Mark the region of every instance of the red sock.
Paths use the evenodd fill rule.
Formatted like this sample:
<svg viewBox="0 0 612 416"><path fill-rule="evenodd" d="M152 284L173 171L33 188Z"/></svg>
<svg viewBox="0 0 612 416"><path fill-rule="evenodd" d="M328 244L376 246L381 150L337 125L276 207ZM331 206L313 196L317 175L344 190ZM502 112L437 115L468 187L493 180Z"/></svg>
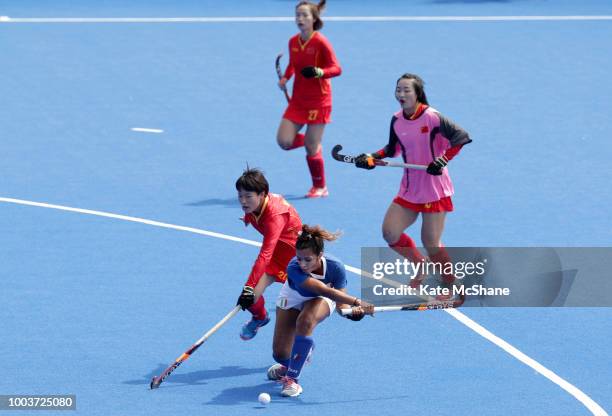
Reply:
<svg viewBox="0 0 612 416"><path fill-rule="evenodd" d="M435 254L429 256L430 260L434 263L440 263L442 266L442 270L446 269L445 268L447 263L453 263L447 251L444 246L441 246ZM455 281L455 277L453 274L447 273L443 273L442 278L443 282L449 284Z"/></svg>
<svg viewBox="0 0 612 416"><path fill-rule="evenodd" d="M312 179L313 186L317 188L324 188L326 184L325 185L324 162L321 149L313 156L306 156L307 163L309 168Z"/></svg>
<svg viewBox="0 0 612 416"><path fill-rule="evenodd" d="M410 260L414 263L417 263L422 261L426 258L419 252L413 239L408 236L407 234L403 233L400 237L398 241L392 244L389 244L389 247L404 257Z"/></svg>
<svg viewBox="0 0 612 416"><path fill-rule="evenodd" d="M265 307L265 302L263 294L248 310L252 313L254 319L259 320L264 320L267 314Z"/></svg>
<svg viewBox="0 0 612 416"><path fill-rule="evenodd" d="M290 146L288 150L297 149L295 148L303 147L304 145L305 139L305 135L301 133L297 133L294 138L292 145Z"/></svg>

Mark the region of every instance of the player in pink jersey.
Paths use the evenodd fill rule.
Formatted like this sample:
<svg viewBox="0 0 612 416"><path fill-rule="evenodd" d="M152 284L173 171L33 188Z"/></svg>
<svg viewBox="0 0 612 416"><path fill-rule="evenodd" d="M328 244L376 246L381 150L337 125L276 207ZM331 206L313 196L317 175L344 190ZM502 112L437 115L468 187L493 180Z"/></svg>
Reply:
<svg viewBox="0 0 612 416"><path fill-rule="evenodd" d="M289 40L289 64L278 84L281 89L286 88L287 81L294 75L293 91L290 101L282 117L277 134L277 140L280 147L289 150L304 146L307 154L306 158L312 181L312 187L305 196L309 198L325 197L329 194L326 185L321 143L325 126L331 121L332 101L330 78L341 75L341 68L337 60L331 44L319 31L323 25L320 15L327 1L322 0L317 4L307 1L300 1L295 8L295 20L300 32ZM307 127L304 135L299 132L305 124Z"/></svg>
<svg viewBox="0 0 612 416"><path fill-rule="evenodd" d="M450 262L450 258L442 243L441 238L445 223L446 213L454 210L451 198L454 192L453 185L446 167L449 161L458 154L462 146L472 141L467 132L434 109L430 107L424 90L424 82L418 75L406 73L397 80L395 96L402 108L392 117L388 144L375 153L358 155L355 163L358 168L373 169L375 166L373 160L401 155L405 163L427 165L427 171L405 169L399 192L387 210L382 227L383 237L390 247L413 262L424 261L424 257L418 250L414 241L404 231L414 223L421 213L422 217L421 240L432 262L444 264ZM443 281L448 284L454 282L454 275L443 275Z"/></svg>

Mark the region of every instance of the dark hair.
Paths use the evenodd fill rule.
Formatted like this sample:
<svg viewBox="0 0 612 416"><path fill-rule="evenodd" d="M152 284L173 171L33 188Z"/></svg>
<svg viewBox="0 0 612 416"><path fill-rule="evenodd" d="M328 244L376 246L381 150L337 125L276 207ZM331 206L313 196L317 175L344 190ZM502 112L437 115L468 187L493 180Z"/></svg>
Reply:
<svg viewBox="0 0 612 416"><path fill-rule="evenodd" d="M326 0L320 0L318 4L313 3L309 1L301 1L297 4L296 9L304 5L308 6L310 10L314 20L313 25L313 30L320 30L323 26L323 22L320 17L321 12L324 10L326 4Z"/></svg>
<svg viewBox="0 0 612 416"><path fill-rule="evenodd" d="M301 231L298 236L296 243L296 249L302 250L310 248L317 256L323 252L324 245L324 241L334 241L340 236L341 232L332 233L324 229L317 225L315 226L311 226L304 224Z"/></svg>
<svg viewBox="0 0 612 416"><path fill-rule="evenodd" d="M258 169L254 168L252 169L247 167L247 168L237 180L235 184L236 188L238 191L242 190L251 192L255 192L259 194L264 192L266 196L269 192L269 185L262 171Z"/></svg>
<svg viewBox="0 0 612 416"><path fill-rule="evenodd" d="M404 79L408 79L413 81L413 86L419 102L424 104L429 105L424 88L424 81L417 75L409 73L405 73L398 79L396 85L398 84L400 80Z"/></svg>

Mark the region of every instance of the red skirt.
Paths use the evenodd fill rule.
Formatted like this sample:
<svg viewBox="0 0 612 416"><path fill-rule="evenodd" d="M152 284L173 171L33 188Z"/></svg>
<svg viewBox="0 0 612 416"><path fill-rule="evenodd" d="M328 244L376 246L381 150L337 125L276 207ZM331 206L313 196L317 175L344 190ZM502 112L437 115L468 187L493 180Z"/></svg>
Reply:
<svg viewBox="0 0 612 416"><path fill-rule="evenodd" d="M287 119L297 124L327 124L331 122L331 106L323 106L315 108L301 108L291 104L290 103L283 115L283 118Z"/></svg>
<svg viewBox="0 0 612 416"><path fill-rule="evenodd" d="M395 203L405 208L410 209L416 212L428 213L449 212L453 212L453 205L452 200L450 196L439 199L441 200L425 203L413 203L406 200L398 196L392 201Z"/></svg>

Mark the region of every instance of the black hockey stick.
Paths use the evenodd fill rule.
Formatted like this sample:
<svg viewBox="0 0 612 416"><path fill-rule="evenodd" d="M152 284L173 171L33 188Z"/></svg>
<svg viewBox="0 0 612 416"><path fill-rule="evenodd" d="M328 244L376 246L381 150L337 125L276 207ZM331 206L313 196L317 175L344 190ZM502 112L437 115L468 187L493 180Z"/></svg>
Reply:
<svg viewBox="0 0 612 416"><path fill-rule="evenodd" d="M397 167L414 169L421 170L426 170L428 166L422 165L403 163L391 162L379 159L374 159L373 162L376 166ZM342 145L337 144L332 150L332 157L336 160L342 162L354 164L356 157L354 156L339 154L342 149Z"/></svg>
<svg viewBox="0 0 612 416"><path fill-rule="evenodd" d="M280 61L283 55L282 53L281 53L277 55L275 62L275 66L278 78L280 80L283 76L280 64ZM285 96L288 103L290 101L290 97L287 90L286 86L283 86L282 90L283 90Z"/></svg>

